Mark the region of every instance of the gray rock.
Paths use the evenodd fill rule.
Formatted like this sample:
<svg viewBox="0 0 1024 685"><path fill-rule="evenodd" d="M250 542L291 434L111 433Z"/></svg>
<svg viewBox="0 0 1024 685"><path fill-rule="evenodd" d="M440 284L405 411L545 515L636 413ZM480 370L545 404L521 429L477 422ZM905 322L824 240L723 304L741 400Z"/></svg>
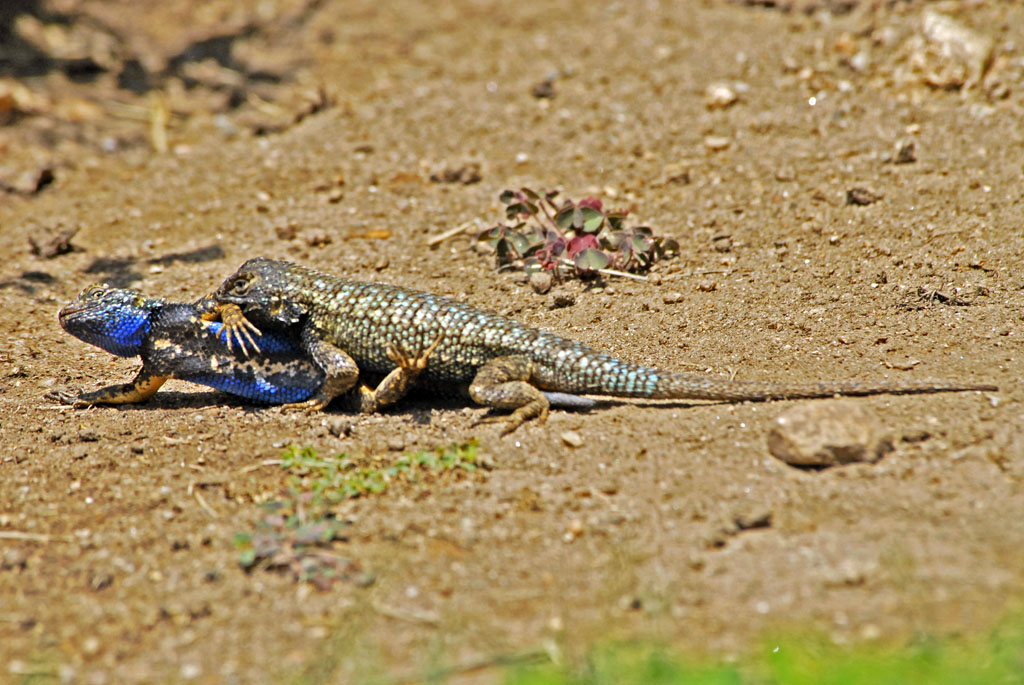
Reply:
<svg viewBox="0 0 1024 685"><path fill-rule="evenodd" d="M892 441L879 419L862 404L847 399L823 402L810 402L799 405L779 415L767 437L767 446L772 455L792 466L829 466L857 462L875 462L892 449Z"/></svg>

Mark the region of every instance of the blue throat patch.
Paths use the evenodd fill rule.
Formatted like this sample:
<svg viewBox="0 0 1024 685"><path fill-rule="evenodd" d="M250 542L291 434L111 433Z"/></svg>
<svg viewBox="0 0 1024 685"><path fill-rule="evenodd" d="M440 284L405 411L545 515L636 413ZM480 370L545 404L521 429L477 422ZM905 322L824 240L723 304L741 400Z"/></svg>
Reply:
<svg viewBox="0 0 1024 685"><path fill-rule="evenodd" d="M114 315L106 317L100 330L91 331L92 335L81 337L84 341L97 346L113 354L124 357L133 357L140 354L142 345L151 327L151 312L135 307L119 307Z"/></svg>

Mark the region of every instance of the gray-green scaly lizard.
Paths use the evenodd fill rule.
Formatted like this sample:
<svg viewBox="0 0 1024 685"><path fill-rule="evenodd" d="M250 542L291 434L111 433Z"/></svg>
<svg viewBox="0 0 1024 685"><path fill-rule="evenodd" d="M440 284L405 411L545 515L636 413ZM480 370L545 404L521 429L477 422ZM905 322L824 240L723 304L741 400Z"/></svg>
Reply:
<svg viewBox="0 0 1024 685"><path fill-rule="evenodd" d="M246 262L214 292L228 336L242 342L245 329L283 327L294 334L308 357L325 372L326 380L317 394L300 405L317 411L326 407L334 398L356 387L361 373L386 377L374 390L362 385L360 409L372 412L401 398L413 384L431 389L467 392L474 402L493 408L512 410L512 415L495 419L507 421L506 433L533 418L545 419L551 403L585 406L583 395L654 399L741 401L984 390L998 390L989 384L906 381L868 383L828 381L798 384L736 380L664 371L618 359L553 333L534 329L502 316L442 297L391 285L351 281L283 261L255 258Z"/></svg>

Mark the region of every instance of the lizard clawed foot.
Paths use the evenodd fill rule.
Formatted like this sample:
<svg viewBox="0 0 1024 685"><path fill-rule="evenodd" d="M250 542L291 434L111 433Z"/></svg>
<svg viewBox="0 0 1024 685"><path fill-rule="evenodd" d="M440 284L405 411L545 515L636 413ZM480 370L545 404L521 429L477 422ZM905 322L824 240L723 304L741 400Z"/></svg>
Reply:
<svg viewBox="0 0 1024 685"><path fill-rule="evenodd" d="M220 335L221 340L225 342L229 351L233 351L233 343L237 342L243 354L249 356L247 344L251 346L255 354L261 351L252 334L261 337L262 333L258 327L248 320L237 306L225 306L220 309L221 322L223 326Z"/></svg>
<svg viewBox="0 0 1024 685"><path fill-rule="evenodd" d="M79 407L88 406L87 403L82 403L79 398L79 395L67 390L51 390L44 395L46 399L70 406Z"/></svg>
<svg viewBox="0 0 1024 685"><path fill-rule="evenodd" d="M330 404L330 400L325 398L315 397L314 398L301 402L292 403L281 405L281 410L286 412L297 411L303 411L311 413L323 411Z"/></svg>
<svg viewBox="0 0 1024 685"><path fill-rule="evenodd" d="M506 424L501 432L502 436L512 433L529 420L536 419L540 425L545 423L549 414L548 406L537 403L531 403L517 409L509 415L495 415L483 416L471 425L475 427L483 424L498 423Z"/></svg>

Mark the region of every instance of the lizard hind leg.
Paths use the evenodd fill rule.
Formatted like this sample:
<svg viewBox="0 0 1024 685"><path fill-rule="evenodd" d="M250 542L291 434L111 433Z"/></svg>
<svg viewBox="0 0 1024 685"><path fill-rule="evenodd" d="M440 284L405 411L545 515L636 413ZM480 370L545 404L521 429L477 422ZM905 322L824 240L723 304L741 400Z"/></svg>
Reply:
<svg viewBox="0 0 1024 685"><path fill-rule="evenodd" d="M492 359L479 369L469 388L470 396L475 402L493 408L514 410L510 416L486 417L477 423L502 422L506 424L503 434L511 433L524 423L535 418L544 422L548 415L550 403L544 393L529 383L534 365L527 357L511 355Z"/></svg>

